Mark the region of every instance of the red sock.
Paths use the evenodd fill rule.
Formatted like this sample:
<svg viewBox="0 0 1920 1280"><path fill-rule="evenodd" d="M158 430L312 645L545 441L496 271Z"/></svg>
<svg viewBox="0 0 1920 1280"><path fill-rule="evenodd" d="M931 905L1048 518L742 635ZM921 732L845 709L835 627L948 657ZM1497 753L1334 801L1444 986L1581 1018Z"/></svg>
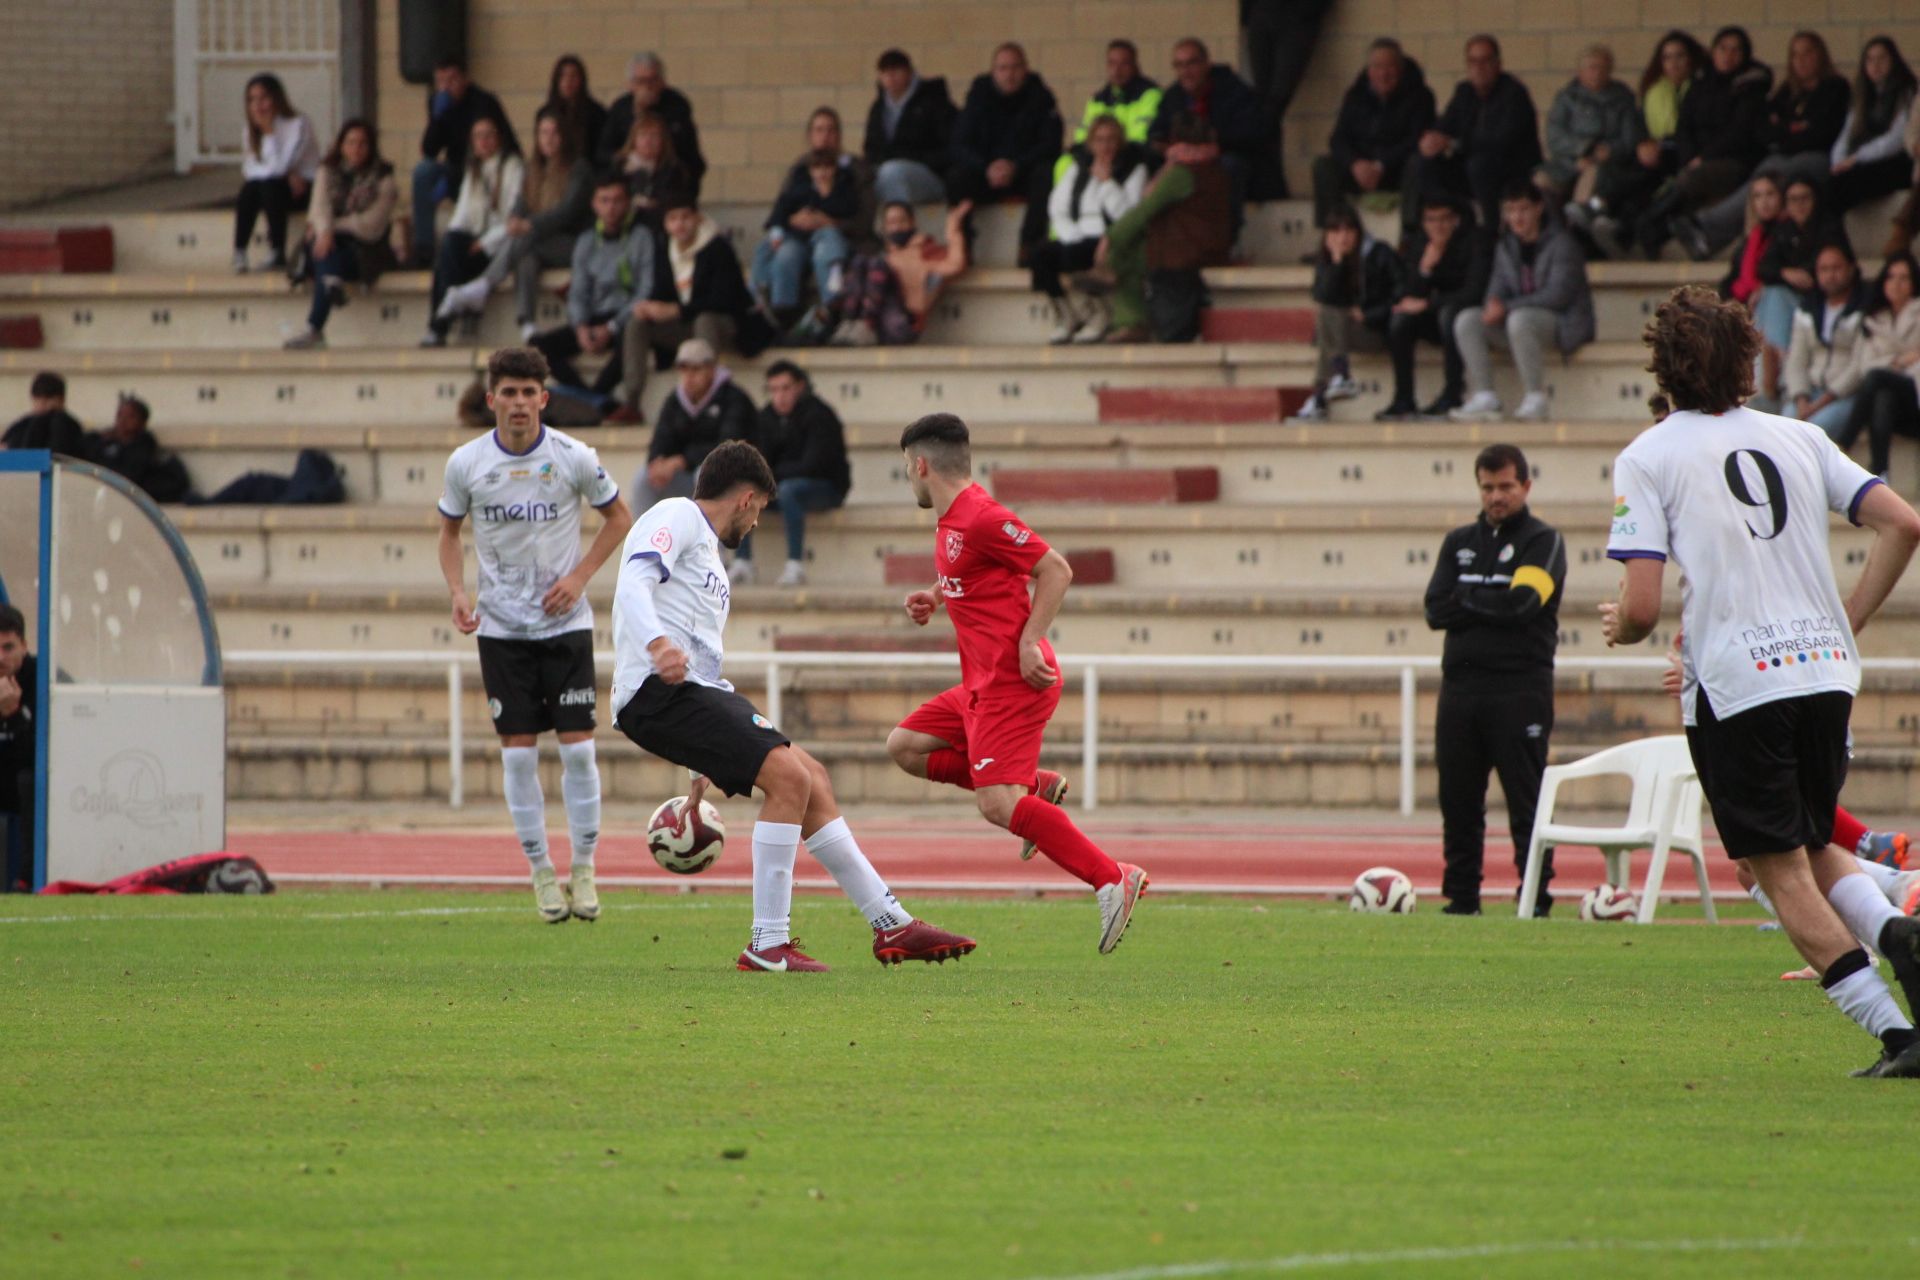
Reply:
<svg viewBox="0 0 1920 1280"><path fill-rule="evenodd" d="M962 752L951 748L941 748L931 753L927 762L927 776L932 781L957 786L970 791L974 789L968 760Z"/></svg>
<svg viewBox="0 0 1920 1280"><path fill-rule="evenodd" d="M1079 830L1065 811L1029 794L1016 803L1009 829L1014 835L1033 841L1042 853L1073 875L1096 888L1117 882L1123 877L1118 864Z"/></svg>
<svg viewBox="0 0 1920 1280"><path fill-rule="evenodd" d="M1843 807L1836 806L1832 838L1832 842L1850 853L1856 851L1860 841L1867 833L1868 829Z"/></svg>

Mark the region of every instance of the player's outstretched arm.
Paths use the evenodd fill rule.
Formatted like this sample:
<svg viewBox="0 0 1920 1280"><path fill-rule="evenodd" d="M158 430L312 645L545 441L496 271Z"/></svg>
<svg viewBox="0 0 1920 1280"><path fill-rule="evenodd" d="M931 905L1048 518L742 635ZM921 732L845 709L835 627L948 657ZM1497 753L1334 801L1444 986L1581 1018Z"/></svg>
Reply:
<svg viewBox="0 0 1920 1280"><path fill-rule="evenodd" d="M1053 686L1059 679L1057 671L1047 663L1040 648L1041 641L1047 636L1073 577L1070 565L1058 551L1049 548L1031 570L1034 585L1031 610L1020 640L1020 661L1023 678L1033 687L1043 689Z"/></svg>
<svg viewBox="0 0 1920 1280"><path fill-rule="evenodd" d="M543 607L548 616L560 616L570 612L584 593L589 582L615 550L622 545L634 521L634 517L621 498L616 498L602 508L603 524L595 539L573 570L556 582L543 599Z"/></svg>
<svg viewBox="0 0 1920 1280"><path fill-rule="evenodd" d="M464 518L448 517L443 512L438 544L438 559L450 597L452 619L456 628L464 634L471 634L477 630L479 620L464 586L464 567L460 533Z"/></svg>
<svg viewBox="0 0 1920 1280"><path fill-rule="evenodd" d="M1849 623L1856 637L1881 606L1906 569L1920 541L1920 514L1886 484L1874 484L1867 490L1856 513L1857 522L1876 534L1865 567L1846 605Z"/></svg>
<svg viewBox="0 0 1920 1280"><path fill-rule="evenodd" d="M1599 605L1604 636L1609 647L1637 644L1648 636L1659 621L1664 561L1648 557L1626 560L1619 602Z"/></svg>

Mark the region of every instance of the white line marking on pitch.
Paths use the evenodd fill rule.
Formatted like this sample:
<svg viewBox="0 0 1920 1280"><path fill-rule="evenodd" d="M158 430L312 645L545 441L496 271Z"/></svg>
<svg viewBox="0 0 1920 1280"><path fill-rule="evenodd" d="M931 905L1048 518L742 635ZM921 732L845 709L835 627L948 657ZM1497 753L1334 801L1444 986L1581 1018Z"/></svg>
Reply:
<svg viewBox="0 0 1920 1280"><path fill-rule="evenodd" d="M1464 1261L1473 1259L1555 1254L1622 1252L1647 1253L1696 1253L1793 1250L1811 1247L1814 1242L1797 1237L1741 1239L1545 1241L1449 1247L1408 1248L1393 1250L1285 1255L1263 1259L1211 1261L1136 1268L1118 1271L1049 1277L1044 1280L1180 1280L1236 1274L1288 1272L1405 1263Z"/></svg>

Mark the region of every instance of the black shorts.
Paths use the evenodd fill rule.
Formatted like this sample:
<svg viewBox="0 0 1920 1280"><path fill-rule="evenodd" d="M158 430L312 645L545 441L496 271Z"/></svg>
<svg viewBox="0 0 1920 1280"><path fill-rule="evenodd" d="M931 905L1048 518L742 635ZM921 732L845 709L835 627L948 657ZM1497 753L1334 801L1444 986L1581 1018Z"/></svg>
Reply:
<svg viewBox="0 0 1920 1280"><path fill-rule="evenodd" d="M537 734L550 729L560 732L591 732L595 727L596 688L591 630L578 630L539 640L480 637L478 643L482 680L495 730L502 736Z"/></svg>
<svg viewBox="0 0 1920 1280"><path fill-rule="evenodd" d="M740 694L689 681L671 685L652 675L616 714L616 725L635 743L650 753L705 775L730 797L749 794L768 754L791 743Z"/></svg>
<svg viewBox="0 0 1920 1280"><path fill-rule="evenodd" d="M1847 771L1851 694L1826 692L1768 702L1721 721L1715 717L1704 688L1697 691L1696 724L1686 729L1692 759L1724 847L1733 859L1821 847L1831 842L1835 811Z"/></svg>

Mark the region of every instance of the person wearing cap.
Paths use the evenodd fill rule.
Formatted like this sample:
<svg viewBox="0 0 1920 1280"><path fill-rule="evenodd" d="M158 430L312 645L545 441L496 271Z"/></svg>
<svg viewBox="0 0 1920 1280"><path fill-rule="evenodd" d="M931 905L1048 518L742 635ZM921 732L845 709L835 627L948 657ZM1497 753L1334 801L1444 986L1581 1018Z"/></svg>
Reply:
<svg viewBox="0 0 1920 1280"><path fill-rule="evenodd" d="M88 436L88 456L91 461L126 478L158 502L168 503L179 502L187 496L190 486L185 468L176 455L165 449L149 428L151 408L135 395L123 394L119 400L112 427Z"/></svg>
<svg viewBox="0 0 1920 1280"><path fill-rule="evenodd" d="M29 388L31 412L15 421L0 438L0 449L48 449L55 453L82 459L87 456L86 436L81 424L66 411L66 382L60 374L42 371L34 377Z"/></svg>
<svg viewBox="0 0 1920 1280"><path fill-rule="evenodd" d="M716 223L690 201L671 204L664 213L666 254L656 261L652 292L636 306L623 336L624 402L608 422L644 422L644 395L653 350L672 348L690 338L700 338L712 364L715 350L736 346L752 303L738 257ZM755 354L764 341L743 354Z"/></svg>
<svg viewBox="0 0 1920 1280"><path fill-rule="evenodd" d="M750 396L735 383L729 370L719 364L715 349L706 339L696 337L683 340L676 353L677 386L660 410L649 447L648 459L628 489L634 496L633 511L641 514L663 498L693 496L695 475L706 455L725 440L754 440L758 412Z"/></svg>

